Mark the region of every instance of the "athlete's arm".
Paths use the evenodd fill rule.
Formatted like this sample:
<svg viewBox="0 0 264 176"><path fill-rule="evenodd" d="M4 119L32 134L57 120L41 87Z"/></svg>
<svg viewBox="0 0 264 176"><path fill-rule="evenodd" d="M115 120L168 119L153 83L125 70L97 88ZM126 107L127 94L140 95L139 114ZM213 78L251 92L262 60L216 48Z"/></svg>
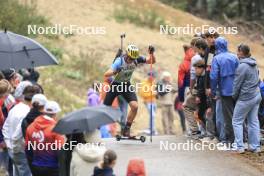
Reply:
<svg viewBox="0 0 264 176"><path fill-rule="evenodd" d="M121 67L122 63L121 62L121 58L117 58L111 66L111 68L107 70L104 74L105 77L109 77L113 76L119 72L121 71Z"/></svg>
<svg viewBox="0 0 264 176"><path fill-rule="evenodd" d="M154 47L150 45L148 49L149 57L146 61L147 64L152 64L156 63L156 59L154 55L155 49Z"/></svg>
<svg viewBox="0 0 264 176"><path fill-rule="evenodd" d="M155 64L156 63L156 59L153 53L151 54L149 54L149 58L146 60L146 64L152 64L150 63Z"/></svg>
<svg viewBox="0 0 264 176"><path fill-rule="evenodd" d="M104 74L105 77L110 77L115 75L116 74L115 70L114 72L111 68L107 70Z"/></svg>

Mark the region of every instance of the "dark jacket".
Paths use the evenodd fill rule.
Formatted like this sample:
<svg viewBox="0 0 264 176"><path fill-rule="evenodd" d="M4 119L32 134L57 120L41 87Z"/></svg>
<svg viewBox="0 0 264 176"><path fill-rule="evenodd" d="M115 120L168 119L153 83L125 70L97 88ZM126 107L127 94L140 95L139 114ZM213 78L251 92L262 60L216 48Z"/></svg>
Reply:
<svg viewBox="0 0 264 176"><path fill-rule="evenodd" d="M27 126L28 127L35 119L36 118L41 115L43 114L37 110L38 109L32 108L25 118L23 120L21 126L23 137L25 138Z"/></svg>
<svg viewBox="0 0 264 176"><path fill-rule="evenodd" d="M103 169L98 167L97 165L94 169L94 171L93 176L114 176L113 171L113 169L109 167L103 168Z"/></svg>
<svg viewBox="0 0 264 176"><path fill-rule="evenodd" d="M207 75L211 73L209 71L205 71L203 75L199 76L198 75L196 79L196 83L197 97L199 97L200 98L202 102L206 101L206 106L207 108L211 106L212 102L212 100L210 96L209 98L206 94L206 89L209 89L210 87L210 77Z"/></svg>

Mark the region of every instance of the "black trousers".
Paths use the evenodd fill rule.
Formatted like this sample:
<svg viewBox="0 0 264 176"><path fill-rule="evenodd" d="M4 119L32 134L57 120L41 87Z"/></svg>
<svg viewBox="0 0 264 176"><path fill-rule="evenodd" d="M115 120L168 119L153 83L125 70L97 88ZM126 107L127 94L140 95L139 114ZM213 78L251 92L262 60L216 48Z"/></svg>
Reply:
<svg viewBox="0 0 264 176"><path fill-rule="evenodd" d="M226 142L231 143L235 142L234 141L234 133L232 124L232 120L235 104L234 100L233 100L232 96L221 96L222 106L223 113L225 126L224 125L225 133Z"/></svg>
<svg viewBox="0 0 264 176"><path fill-rule="evenodd" d="M57 168L53 168L43 167L32 166L32 175L35 176L59 176L59 173Z"/></svg>

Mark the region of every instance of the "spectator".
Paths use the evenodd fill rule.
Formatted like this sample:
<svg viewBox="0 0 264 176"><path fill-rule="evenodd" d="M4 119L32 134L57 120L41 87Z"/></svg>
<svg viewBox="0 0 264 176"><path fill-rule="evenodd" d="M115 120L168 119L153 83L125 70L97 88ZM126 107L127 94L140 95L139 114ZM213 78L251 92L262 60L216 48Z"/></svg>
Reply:
<svg viewBox="0 0 264 176"><path fill-rule="evenodd" d="M185 115L184 113L182 104L180 103L178 95L177 95L174 102L174 107L175 111L177 111L180 118L180 121L183 134L184 133L186 132L186 120Z"/></svg>
<svg viewBox="0 0 264 176"><path fill-rule="evenodd" d="M24 144L22 140L17 140L17 134L16 130L21 130L21 123L22 121L26 116L30 110L32 96L37 93L37 90L32 86L27 86L23 91L24 100L19 103L12 108L8 114L8 116L4 124L2 132L3 132L5 142L7 146L9 155L13 162L15 170L14 171L14 175L25 176L31 175L30 169L29 168L24 150Z"/></svg>
<svg viewBox="0 0 264 176"><path fill-rule="evenodd" d="M130 160L127 168L127 172L126 176L146 176L146 174L144 160L137 158L133 159Z"/></svg>
<svg viewBox="0 0 264 176"><path fill-rule="evenodd" d="M21 126L21 132L18 136L18 139L22 139L21 134L22 133L24 139L26 135L26 130L29 125L39 116L44 114L44 107L47 101L47 98L42 94L37 94L35 95L34 95L31 102L32 104L32 106L29 113L27 115L22 121ZM32 159L33 161L32 155L27 154L27 160L30 168L32 171Z"/></svg>
<svg viewBox="0 0 264 176"><path fill-rule="evenodd" d="M207 94L207 91L210 90L210 83L209 76L207 76L211 73L207 70L206 59L206 55L209 48L205 40L203 39L198 39L195 44L195 47L198 53L201 57L203 59L198 59L193 62L193 66L195 69L195 80L197 93L195 97L197 106L197 110L198 120L202 134L201 138L202 137L205 137L207 135L206 132L206 121L207 123L206 116L206 110L210 111L211 112L207 114L209 114L212 114L212 103L211 98L209 94ZM210 119L209 122L213 121L212 120L212 119L211 115L210 115Z"/></svg>
<svg viewBox="0 0 264 176"><path fill-rule="evenodd" d="M200 132L199 128L197 124L197 111L196 113L197 105L195 100L195 96L197 91L195 90L193 91L188 93L183 105L185 118L186 118L188 129L187 137L195 138L196 139L200 136Z"/></svg>
<svg viewBox="0 0 264 176"><path fill-rule="evenodd" d="M264 130L264 81L261 81L260 84L260 88L262 99L261 103L260 104L258 115L260 123L260 128Z"/></svg>
<svg viewBox="0 0 264 176"><path fill-rule="evenodd" d="M148 74L148 78L144 81L142 83L140 91L140 96L141 96L148 111L149 117L149 129L145 130L147 134L151 134L152 133L153 135L157 134L157 132L155 126L155 118L157 106L156 103L156 94L153 89L153 85L155 85L155 73L153 72L149 72ZM152 128L152 132L151 130Z"/></svg>
<svg viewBox="0 0 264 176"><path fill-rule="evenodd" d="M89 88L87 94L87 105L90 106L98 106L100 103L100 98L98 92L96 90L96 84L94 83L92 88Z"/></svg>
<svg viewBox="0 0 264 176"><path fill-rule="evenodd" d="M27 81L26 80L31 82L33 84L37 84L38 80L40 76L39 72L33 68L28 68L30 69L22 69L18 72L22 75L23 78L23 81Z"/></svg>
<svg viewBox="0 0 264 176"><path fill-rule="evenodd" d="M13 88L14 91L19 83L19 77L16 71L14 70L16 69L11 68L9 69L3 70L2 72L6 80L8 80L11 85Z"/></svg>
<svg viewBox="0 0 264 176"><path fill-rule="evenodd" d="M216 129L216 136L220 142L224 142L225 140L224 121L224 119L222 111L222 103L220 98L219 97L219 88L218 86L216 93L216 98L214 99L212 99L213 111L213 119L215 122L217 128ZM205 59L206 63L207 71L210 71L211 69L212 60L215 54L215 41L219 36L219 34L214 30L208 30L204 35L206 42L207 42L208 48L206 51L205 55Z"/></svg>
<svg viewBox="0 0 264 176"><path fill-rule="evenodd" d="M215 45L215 41L219 36L219 35L215 30L211 31L209 29L204 35L205 39L207 43L208 47L205 53L205 60L207 68L209 66L210 68L212 61L213 57L215 54L215 49L216 51Z"/></svg>
<svg viewBox="0 0 264 176"><path fill-rule="evenodd" d="M99 165L94 168L93 176L111 176L115 175L113 173L113 169L116 163L117 157L116 153L112 150L108 150L104 153L103 158L103 160Z"/></svg>
<svg viewBox="0 0 264 176"><path fill-rule="evenodd" d="M194 89L195 82L196 78L195 69L193 65L193 64L199 60L202 60L202 58L199 54L195 45L196 44L198 40L203 40L202 38L198 37L194 37L191 42L193 45L193 47L195 54L191 59L190 72L190 80L191 78L190 85L190 90L183 104L184 109L184 113L188 126L187 124L188 128L187 136L196 138L200 133L195 116L195 112L197 108L197 106L195 102L195 95L197 91L195 90ZM179 91L179 95L180 97L180 93Z"/></svg>
<svg viewBox="0 0 264 176"><path fill-rule="evenodd" d="M188 87L190 87L190 72L191 60L192 58L195 54L193 47L195 43L195 40L192 40L191 42L191 46L187 46L185 45L183 46L185 54L183 62L180 65L178 71L178 89L180 102L184 102L185 90Z"/></svg>
<svg viewBox="0 0 264 176"><path fill-rule="evenodd" d="M158 98L161 105L162 111L162 122L164 133L165 134L172 135L170 134L175 134L174 129L174 121L173 102L174 94L176 91L176 90L172 88L171 78L171 74L169 72L165 71L162 74L161 80L158 84L158 94ZM159 89L163 89L161 90L159 90Z"/></svg>
<svg viewBox="0 0 264 176"><path fill-rule="evenodd" d="M11 92L12 88L10 84L7 80L1 79L3 80L0 80L0 115L0 167L3 167L7 173L9 170L9 158L6 145L4 141L4 136L3 138L2 131L3 125L5 121L5 119L4 115L2 111L2 108L4 104L4 102L6 98Z"/></svg>
<svg viewBox="0 0 264 176"><path fill-rule="evenodd" d="M27 115L23 120L21 125L23 137L25 138L26 132L27 127L39 116L44 114L44 107L48 100L47 99L44 94L37 94L33 96L32 101L32 107Z"/></svg>
<svg viewBox="0 0 264 176"><path fill-rule="evenodd" d="M246 44L242 44L238 46L237 54L240 61L240 63L236 71L233 90L233 97L236 102L232 121L234 130L236 147L238 152L243 154L245 149L243 141L243 124L245 120L247 120L248 132L248 136L249 150L253 152L260 152L260 129L258 117L258 113L259 105L261 101L261 96L259 86L259 75L256 60L251 57L250 50L249 46L245 45Z"/></svg>
<svg viewBox="0 0 264 176"><path fill-rule="evenodd" d="M16 100L17 104L18 103L23 100L23 92L25 88L25 87L30 86L32 86L32 83L28 81L23 81L19 83L16 88L13 95Z"/></svg>
<svg viewBox="0 0 264 176"><path fill-rule="evenodd" d="M28 153L32 152L33 156L32 165L32 176L59 176L58 169L58 152L64 143L64 138L63 136L53 132L52 131L57 122L56 123L57 114L61 111L60 107L57 102L52 101L48 101L45 105L44 109L45 115L42 115L36 118L32 124L27 128L26 135L26 149ZM44 151L38 146L45 146ZM32 148L31 149L32 145L36 145L36 148ZM53 149L55 145L55 150Z"/></svg>
<svg viewBox="0 0 264 176"><path fill-rule="evenodd" d="M70 172L70 176L85 176L88 174L93 173L93 169L96 162L97 163L103 159L103 156L106 150L105 146L102 144L100 132L99 130L96 130L93 132L86 133L84 137L85 139L84 143L79 143L74 149L72 153L71 167Z"/></svg>
<svg viewBox="0 0 264 176"><path fill-rule="evenodd" d="M232 124L232 119L234 108L234 102L232 97L233 89L233 83L235 75L235 72L238 65L239 64L237 56L233 54L228 51L227 41L224 37L219 37L215 40L216 54L213 59L212 63L212 67L210 75L211 81L211 92L213 97L216 98L216 90L218 86L220 89L220 96L222 104L223 114L224 115L226 142L230 144L234 142L234 136Z"/></svg>
<svg viewBox="0 0 264 176"><path fill-rule="evenodd" d="M205 132L205 137L206 135L209 139L206 140L212 140L214 137L215 130L215 126L213 121L212 104L212 100L210 95L206 95L206 91L209 87L210 81L206 79L210 79L209 78L206 74L206 67L205 62L204 60L200 60L194 64L195 69L196 73L196 82L197 88L196 86L197 91L196 102L197 103L199 108L198 112L198 118L202 125L201 126Z"/></svg>

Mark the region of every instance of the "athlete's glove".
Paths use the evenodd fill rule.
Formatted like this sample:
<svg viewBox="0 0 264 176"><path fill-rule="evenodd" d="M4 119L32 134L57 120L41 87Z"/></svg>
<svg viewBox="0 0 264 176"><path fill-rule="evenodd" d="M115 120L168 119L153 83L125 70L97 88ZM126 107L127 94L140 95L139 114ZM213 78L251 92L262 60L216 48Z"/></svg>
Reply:
<svg viewBox="0 0 264 176"><path fill-rule="evenodd" d="M155 51L155 50L154 46L150 45L148 49L149 54L153 54Z"/></svg>

